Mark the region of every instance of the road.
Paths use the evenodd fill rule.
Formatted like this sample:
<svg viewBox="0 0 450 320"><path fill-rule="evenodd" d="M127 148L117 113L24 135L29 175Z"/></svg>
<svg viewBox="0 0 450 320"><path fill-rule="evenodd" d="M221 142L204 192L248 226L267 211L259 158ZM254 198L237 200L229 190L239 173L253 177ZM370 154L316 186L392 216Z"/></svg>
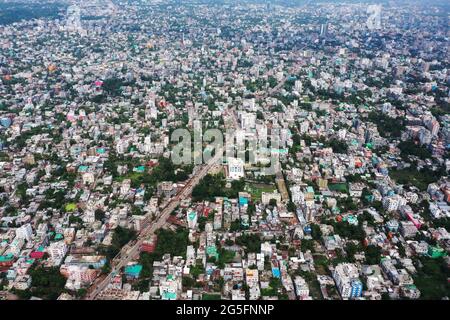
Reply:
<svg viewBox="0 0 450 320"><path fill-rule="evenodd" d="M288 79L289 75L294 71L296 70L296 67L292 67L288 69L288 75L283 77L283 79L274 87L266 91L262 94L257 94L255 95L255 99L259 100L262 99L269 97L273 96L271 95L273 94L281 89L285 84ZM268 74L269 73L266 73L266 77Z"/></svg>
<svg viewBox="0 0 450 320"><path fill-rule="evenodd" d="M138 257L141 246L145 240L157 230L161 228L167 224L167 219L172 211L179 205L181 200L186 198L191 194L193 189L215 164L220 163L224 149L222 148L216 152L214 157L204 165L201 168L195 175L191 177L183 188L175 197L171 199L154 222L144 228L139 234L135 242L129 243L123 247L119 253L111 262L111 271L105 278L99 278L92 284L88 293L85 298L87 300L93 300L109 285L116 274L131 261ZM266 92L263 96L268 97L283 87L288 77L285 77L277 86ZM228 115L230 116L235 128L239 128L236 113L233 109ZM229 141L234 134L231 132L225 141ZM257 96L258 100L263 97Z"/></svg>
<svg viewBox="0 0 450 320"><path fill-rule="evenodd" d="M220 163L223 155L223 148L216 151L214 158L213 156L207 164L203 165L195 175L191 177L183 188L175 197L171 199L156 220L140 232L135 242L125 245L117 256L111 261L112 268L111 272L104 278L99 278L92 284L88 293L85 298L87 300L94 300L111 282L111 281L118 272L130 262L138 256L140 248L146 238L162 227L167 224L167 219L173 211L180 203L181 200L186 198L191 194L194 187L198 184L200 180L206 176L208 172L215 164Z"/></svg>

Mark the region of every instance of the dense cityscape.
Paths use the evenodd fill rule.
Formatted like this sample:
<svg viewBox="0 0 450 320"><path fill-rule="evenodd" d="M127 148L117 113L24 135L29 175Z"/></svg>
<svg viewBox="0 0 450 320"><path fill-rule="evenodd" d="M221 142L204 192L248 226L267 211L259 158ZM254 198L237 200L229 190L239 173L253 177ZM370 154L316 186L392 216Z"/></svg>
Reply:
<svg viewBox="0 0 450 320"><path fill-rule="evenodd" d="M406 299L447 300L450 296L450 179L450 116L449 3L445 1L365 1L167 0L129 1L0 0L0 300L402 300Z"/></svg>

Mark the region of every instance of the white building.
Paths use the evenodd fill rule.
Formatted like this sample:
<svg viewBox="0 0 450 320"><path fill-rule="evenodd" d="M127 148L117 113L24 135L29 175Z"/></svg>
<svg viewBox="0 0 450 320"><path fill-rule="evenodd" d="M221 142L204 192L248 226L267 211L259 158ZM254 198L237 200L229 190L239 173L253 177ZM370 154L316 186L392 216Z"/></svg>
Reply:
<svg viewBox="0 0 450 320"><path fill-rule="evenodd" d="M292 198L292 202L296 204L302 204L304 201L304 195L302 191L301 192L301 187L297 185L295 185L290 188Z"/></svg>
<svg viewBox="0 0 450 320"><path fill-rule="evenodd" d="M118 141L116 145L116 152L119 154L123 154L128 151L127 150L129 145L127 140L122 140L122 139Z"/></svg>
<svg viewBox="0 0 450 320"><path fill-rule="evenodd" d="M152 149L152 147L151 136L149 135L144 138L144 143L143 147L144 151L146 154L151 153Z"/></svg>
<svg viewBox="0 0 450 320"><path fill-rule="evenodd" d="M245 174L244 169L244 162L242 159L236 158L228 158L228 178L234 180L238 180L242 178L244 178Z"/></svg>
<svg viewBox="0 0 450 320"><path fill-rule="evenodd" d="M256 256L256 262L257 268L259 271L263 271L264 269L264 262L265 264L264 254L262 253L257 253Z"/></svg>
<svg viewBox="0 0 450 320"><path fill-rule="evenodd" d="M191 246L187 246L186 259L186 266L191 266L195 265L196 260L195 262L196 257L195 250L194 246L190 245Z"/></svg>
<svg viewBox="0 0 450 320"><path fill-rule="evenodd" d="M265 243L261 243L261 254L263 254L265 256L271 257L272 253L272 245L268 242L263 242Z"/></svg>
<svg viewBox="0 0 450 320"><path fill-rule="evenodd" d="M302 91L302 82L300 80L296 80L295 83L295 91L297 91L299 93L303 92Z"/></svg>
<svg viewBox="0 0 450 320"><path fill-rule="evenodd" d="M240 119L241 121L241 128L245 130L252 129L254 129L256 124L256 115L255 113L251 113L243 112L241 115Z"/></svg>
<svg viewBox="0 0 450 320"><path fill-rule="evenodd" d="M333 277L335 281L337 287L343 299L344 298L349 298L360 297L362 294L362 284L359 278L359 273L358 269L355 264L347 263L339 263L335 268L333 272Z"/></svg>
<svg viewBox="0 0 450 320"><path fill-rule="evenodd" d="M16 229L16 236L17 238L27 240L25 241L29 242L32 240L33 232L31 225L31 224L28 223Z"/></svg>
<svg viewBox="0 0 450 320"><path fill-rule="evenodd" d="M88 185L90 185L94 183L95 182L95 178L93 173L89 172L86 172L85 174L84 172L82 176L83 184Z"/></svg>
<svg viewBox="0 0 450 320"><path fill-rule="evenodd" d="M398 208L406 204L406 199L398 195L394 195L396 196L392 196L383 198L383 207L388 211L393 211L398 210Z"/></svg>
<svg viewBox="0 0 450 320"><path fill-rule="evenodd" d="M259 278L259 274L258 270L252 269L246 269L246 282L249 287L249 300L258 300L260 297Z"/></svg>
<svg viewBox="0 0 450 320"><path fill-rule="evenodd" d="M302 300L308 297L309 295L309 288L305 280L305 279L300 276L296 276L294 279L294 283L297 297Z"/></svg>
<svg viewBox="0 0 450 320"><path fill-rule="evenodd" d="M62 261L67 253L67 246L64 241L57 241L59 242L55 242L51 243L47 249L47 251L53 263L53 265L59 265L63 262Z"/></svg>

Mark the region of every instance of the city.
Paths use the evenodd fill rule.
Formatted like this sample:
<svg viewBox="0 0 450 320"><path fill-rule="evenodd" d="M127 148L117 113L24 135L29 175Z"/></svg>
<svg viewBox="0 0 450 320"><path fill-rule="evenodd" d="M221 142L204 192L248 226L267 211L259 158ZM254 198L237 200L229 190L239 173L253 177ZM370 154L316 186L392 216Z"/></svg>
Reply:
<svg viewBox="0 0 450 320"><path fill-rule="evenodd" d="M448 300L450 296L450 179L450 117L449 2L402 1L188 0L98 0L92 1L36 0L0 1L0 300L259 300Z"/></svg>

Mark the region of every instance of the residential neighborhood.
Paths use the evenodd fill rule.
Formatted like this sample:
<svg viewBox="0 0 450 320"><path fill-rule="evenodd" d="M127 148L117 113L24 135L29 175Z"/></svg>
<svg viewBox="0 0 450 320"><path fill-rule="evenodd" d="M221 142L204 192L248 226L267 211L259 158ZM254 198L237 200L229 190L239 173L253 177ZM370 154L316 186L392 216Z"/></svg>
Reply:
<svg viewBox="0 0 450 320"><path fill-rule="evenodd" d="M0 300L448 300L450 296L450 179L450 84L448 2L386 1L379 8L363 2L349 1L244 1L100 0L92 1L34 0L11 2L0 0Z"/></svg>

